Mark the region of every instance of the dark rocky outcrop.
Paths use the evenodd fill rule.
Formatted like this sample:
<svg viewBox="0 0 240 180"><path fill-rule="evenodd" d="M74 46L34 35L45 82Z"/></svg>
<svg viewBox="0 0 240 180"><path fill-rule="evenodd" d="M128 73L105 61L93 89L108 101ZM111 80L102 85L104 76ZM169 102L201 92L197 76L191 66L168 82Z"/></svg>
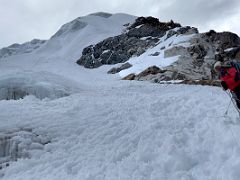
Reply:
<svg viewBox="0 0 240 180"><path fill-rule="evenodd" d="M90 45L83 50L81 58L77 62L78 64L88 68L95 68L105 64L112 64L123 63L127 61L132 57L137 57L144 53L149 49L161 43L164 44L154 51L151 50L148 56L157 56L167 58L177 56L178 60L163 69L161 69L155 66L149 68L138 74L131 74L122 79L131 80L144 80L159 83L163 81L180 80L186 84L203 84L216 85L209 81L218 79L218 75L212 70L214 62L217 60L225 62L234 59L240 61L240 39L236 34L229 32L215 32L213 29L208 32L199 34L197 29L189 26L183 27L179 24L172 21L168 22L160 22L157 18L149 17L138 17L133 24L126 24L126 29L120 36L110 37L94 45ZM112 68L108 73L112 74L117 73L126 68L131 67L124 65L120 67ZM174 38L178 38L181 35L191 35L189 40L185 40L185 37L181 37L175 41ZM146 55L146 61L148 59Z"/></svg>
<svg viewBox="0 0 240 180"><path fill-rule="evenodd" d="M225 58L228 57L229 59L233 59L240 60L240 45L237 47L231 48L224 51L224 53L223 51L221 55L219 55L222 59L222 61L225 56Z"/></svg>
<svg viewBox="0 0 240 180"><path fill-rule="evenodd" d="M181 27L181 25L177 23L175 23L171 20L170 22L163 23L165 22L160 22L157 18L151 17L138 17L135 22L128 28L129 32L128 31L128 36L133 37L138 37L138 38L150 36L155 37L160 37L164 35L165 35L166 31L177 27Z"/></svg>
<svg viewBox="0 0 240 180"><path fill-rule="evenodd" d="M159 39L152 38L148 40L142 40L135 37L131 37L131 38L125 34L124 34L117 36L108 38L95 45L96 46L91 45L85 48L82 53L82 57L76 62L80 65L82 65L87 68L96 68L104 64L112 64L123 63L127 61L130 57L134 56L138 56L145 52L148 48L154 45L155 45L158 40Z"/></svg>
<svg viewBox="0 0 240 180"><path fill-rule="evenodd" d="M158 67L156 66L152 66L148 68L142 72L137 75L136 78L139 78L144 77L148 75L155 75L159 73L163 73L167 71L166 70L162 70Z"/></svg>
<svg viewBox="0 0 240 180"><path fill-rule="evenodd" d="M165 23L161 22L157 19L152 17L138 17L135 22L127 28L126 32L118 36L108 38L100 42L95 45L91 45L87 47L83 50L81 58L77 62L78 64L83 66L87 68L96 68L104 64L111 64L124 63L130 58L134 56L138 56L142 54L149 48L156 45L159 40L159 38L165 35L167 31L176 27L181 27L181 25L172 21Z"/></svg>
<svg viewBox="0 0 240 180"><path fill-rule="evenodd" d="M210 30L210 31L204 34L203 35L208 38L210 42L212 42L215 46L216 44L216 50L219 51L229 48L236 47L240 45L240 39L236 34L229 32L222 32L218 33L213 30Z"/></svg>
<svg viewBox="0 0 240 180"><path fill-rule="evenodd" d="M135 74L130 74L125 77L121 79L123 80L134 80L136 76Z"/></svg>

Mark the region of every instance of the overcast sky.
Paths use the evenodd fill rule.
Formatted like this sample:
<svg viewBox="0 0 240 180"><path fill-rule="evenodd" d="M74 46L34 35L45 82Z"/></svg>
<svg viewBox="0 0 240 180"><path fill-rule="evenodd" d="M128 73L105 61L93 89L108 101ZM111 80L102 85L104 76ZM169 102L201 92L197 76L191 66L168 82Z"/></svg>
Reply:
<svg viewBox="0 0 240 180"><path fill-rule="evenodd" d="M119 12L126 13L138 16L153 16L158 18L162 21L166 21L173 20L182 24L196 27L201 31L207 31L210 29L214 29L218 31L231 31L240 35L240 27L238 23L240 23L240 0L140 0L136 1L124 0L0 0L0 48L15 43L22 43L30 40L34 38L43 39L48 39L64 24L80 16L82 16L96 12L102 12L117 13Z"/></svg>

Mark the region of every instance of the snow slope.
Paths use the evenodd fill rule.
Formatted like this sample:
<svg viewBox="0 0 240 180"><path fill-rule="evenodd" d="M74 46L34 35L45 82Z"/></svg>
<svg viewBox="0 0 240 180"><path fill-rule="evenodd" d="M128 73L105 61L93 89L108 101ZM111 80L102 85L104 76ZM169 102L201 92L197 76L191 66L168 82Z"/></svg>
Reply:
<svg viewBox="0 0 240 180"><path fill-rule="evenodd" d="M32 52L27 54L19 54L4 58L0 58L0 65L2 69L2 73L11 71L12 72L26 71L30 70L37 71L43 71L47 70L59 74L63 72L72 72L65 69L75 68L79 69L78 65L75 65L75 63L82 53L83 48L87 46L98 42L108 37L115 36L121 34L126 27L124 26L126 23L130 23L134 21L136 17L130 15L118 13L119 14L114 14L109 17L104 17L100 14L96 13L88 16L80 17L67 24L63 25L55 35L54 35L39 48Z"/></svg>
<svg viewBox="0 0 240 180"><path fill-rule="evenodd" d="M30 132L20 133L13 133L16 137L12 143L19 142L20 147L27 156L23 156L16 161L10 162L10 166L0 169L0 178L4 180L47 180L75 179L86 180L157 180L161 179L168 180L213 180L217 179L238 180L240 175L240 122L236 111L231 104L228 114L224 115L229 103L229 97L220 88L212 87L177 85L161 85L144 82L121 81L119 75L108 75L109 66L104 66L93 70L85 69L74 63L84 47L107 37L119 34L124 29L123 24L135 18L121 13L106 17L93 15L77 19L78 22L73 22L64 26L62 33L54 36L41 47L32 53L16 55L0 59L0 88L8 88L13 85L19 87L30 94L22 99L16 100L0 100L0 161L5 158L4 145L6 133L26 130ZM55 96L60 90L67 94L67 96ZM43 88L40 94L45 96L37 97L39 87ZM48 140L41 144L36 144L43 138ZM39 141L34 141L30 138L40 138ZM34 136L25 137L31 132Z"/></svg>
<svg viewBox="0 0 240 180"><path fill-rule="evenodd" d="M171 85L167 86L144 83L123 81L116 84L109 84L91 91L87 89L63 98L52 100L40 100L32 96L16 101L0 101L1 115L1 133L8 129L26 127L32 129L34 133L48 137L52 142L44 146L44 150L30 150L31 158L19 160L10 164L10 167L4 169L4 180L37 179L80 179L84 180L95 179L130 179L146 179L150 180L161 179L171 180L182 179L194 179L198 180L223 179L235 180L239 179L240 161L240 149L238 137L240 133L239 118L231 105L229 115L224 118L224 112L227 107L229 98L219 88L179 85ZM232 120L233 124L226 121Z"/></svg>

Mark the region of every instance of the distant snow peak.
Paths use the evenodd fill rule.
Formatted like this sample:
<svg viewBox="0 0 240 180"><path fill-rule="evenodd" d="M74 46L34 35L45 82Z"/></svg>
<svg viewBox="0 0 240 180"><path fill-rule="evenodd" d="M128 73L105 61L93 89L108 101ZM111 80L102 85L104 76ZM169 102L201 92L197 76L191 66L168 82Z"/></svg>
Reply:
<svg viewBox="0 0 240 180"><path fill-rule="evenodd" d="M0 58L5 58L13 55L17 55L21 54L30 53L42 46L46 41L47 40L45 40L34 39L29 42L28 42L21 44L15 43L7 47L0 49Z"/></svg>

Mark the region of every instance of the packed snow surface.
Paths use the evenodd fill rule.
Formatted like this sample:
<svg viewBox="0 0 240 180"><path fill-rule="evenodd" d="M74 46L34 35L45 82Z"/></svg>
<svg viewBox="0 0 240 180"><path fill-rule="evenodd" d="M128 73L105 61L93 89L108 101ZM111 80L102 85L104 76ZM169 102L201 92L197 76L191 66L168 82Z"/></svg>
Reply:
<svg viewBox="0 0 240 180"><path fill-rule="evenodd" d="M31 150L31 159L20 159L4 169L3 180L22 179L80 179L86 180L91 179L130 179L146 179L150 180L157 179L194 179L198 180L207 179L226 179L235 180L239 179L240 161L240 148L239 143L240 129L238 116L232 105L227 116L223 116L230 99L218 88L214 88L198 86L174 85L155 85L146 83L128 82L119 81L118 84L110 83L101 87L76 93L69 96L53 100L41 100L32 96L16 101L0 101L1 115L0 113L1 132L13 128L26 127L32 129L34 133L47 136L52 142L46 145L43 150Z"/></svg>
<svg viewBox="0 0 240 180"><path fill-rule="evenodd" d="M25 89L30 86L37 91L45 89L49 90L51 97L38 98L36 94L29 94L18 100L0 100L0 162L5 162L12 157L11 153L17 153L17 151L7 147L11 142L3 138L9 137L9 132L14 135L14 143L19 143L22 152L26 152L27 156L19 156L17 161L10 161L8 166L0 166L0 178L4 180L30 180L34 179L43 180L178 180L239 180L240 174L240 121L237 113L232 103L226 113L230 99L220 88L199 86L153 84L145 82L121 81L119 75L108 75L107 72L112 66L104 66L93 70L85 69L74 62L86 45L120 33L118 27L133 17L121 14L108 17L94 16L82 18L89 25L80 28L76 31L70 31L59 36L55 36L34 52L0 59L0 87L13 85ZM60 96L51 99L59 90L67 92L68 96ZM103 23L109 26L99 25L94 27L94 22ZM25 129L32 131L18 132Z"/></svg>

